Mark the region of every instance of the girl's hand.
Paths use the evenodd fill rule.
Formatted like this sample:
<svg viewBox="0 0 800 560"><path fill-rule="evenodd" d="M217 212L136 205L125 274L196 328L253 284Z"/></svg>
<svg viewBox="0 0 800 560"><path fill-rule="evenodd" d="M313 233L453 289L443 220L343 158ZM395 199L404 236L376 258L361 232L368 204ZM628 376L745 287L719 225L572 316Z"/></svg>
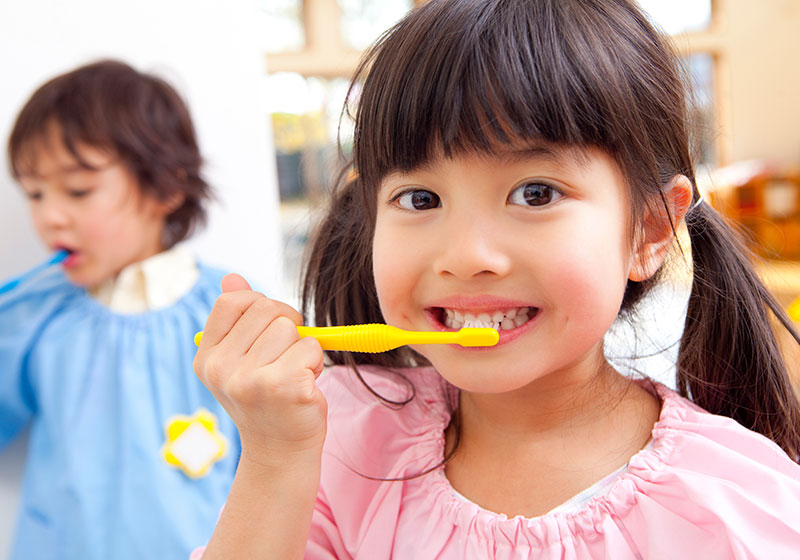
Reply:
<svg viewBox="0 0 800 560"><path fill-rule="evenodd" d="M327 403L315 383L323 367L323 353L318 342L313 337L301 338L295 327L301 323L301 315L289 306L253 291L241 276L229 274L222 281L223 294L216 301L208 319L193 365L196 374L227 411L237 426L242 440L242 458L269 468L280 468L289 456L320 453L325 436Z"/></svg>

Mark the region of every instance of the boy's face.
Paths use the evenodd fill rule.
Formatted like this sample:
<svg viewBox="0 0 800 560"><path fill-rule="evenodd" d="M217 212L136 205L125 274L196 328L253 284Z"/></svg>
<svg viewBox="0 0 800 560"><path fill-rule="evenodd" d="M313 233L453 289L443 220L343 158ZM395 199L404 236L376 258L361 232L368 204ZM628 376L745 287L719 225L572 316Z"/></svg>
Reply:
<svg viewBox="0 0 800 560"><path fill-rule="evenodd" d="M54 128L45 140L32 147L35 157L35 165L31 173L20 176L20 182L28 198L33 222L40 237L51 250L66 249L71 253L62 265L71 283L87 287L93 287L110 278L114 277L127 265L145 259L162 251L162 234L168 209L166 205L142 194L136 178L111 154L86 146L80 147L80 155L97 170L86 169L68 152Z"/></svg>
<svg viewBox="0 0 800 560"><path fill-rule="evenodd" d="M559 150L544 146L498 156L470 156L438 157L422 168L387 176L378 194L377 219L373 243L373 268L381 309L388 323L411 330L455 330L464 326L495 326L500 332L500 343L491 348L464 348L454 345L416 346L416 350L425 356L448 381L468 392L495 393L533 389L547 378L570 384L590 377L604 361L602 338L617 316L634 259L628 215L630 211L626 185L614 161L599 150Z"/></svg>

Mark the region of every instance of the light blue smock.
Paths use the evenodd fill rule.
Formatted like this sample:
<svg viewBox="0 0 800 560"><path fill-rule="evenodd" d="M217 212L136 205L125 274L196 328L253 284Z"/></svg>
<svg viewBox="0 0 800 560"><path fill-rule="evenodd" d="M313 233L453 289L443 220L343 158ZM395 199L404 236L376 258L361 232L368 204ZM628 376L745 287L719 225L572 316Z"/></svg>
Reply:
<svg viewBox="0 0 800 560"><path fill-rule="evenodd" d="M117 560L134 559L185 560L193 548L208 541L229 491L239 456L240 444L233 422L193 373L194 334L202 329L219 291L222 273L200 265L200 279L184 297L168 308L135 315L116 314L92 299L84 289L71 285L61 271L56 269L0 297L0 450L30 422L31 429L17 532L11 558L21 560L44 559ZM228 439L228 453L201 478L192 479L162 459L166 423L173 415L191 415L204 408L216 415L220 431Z"/></svg>

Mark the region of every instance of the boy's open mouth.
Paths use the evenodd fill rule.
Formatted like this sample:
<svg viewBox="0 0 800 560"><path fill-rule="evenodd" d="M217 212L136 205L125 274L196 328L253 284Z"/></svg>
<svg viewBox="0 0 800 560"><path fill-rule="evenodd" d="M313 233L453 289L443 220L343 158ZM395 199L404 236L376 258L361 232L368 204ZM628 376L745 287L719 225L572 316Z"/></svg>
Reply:
<svg viewBox="0 0 800 560"><path fill-rule="evenodd" d="M65 251L69 254L62 263L65 268L71 268L75 263L78 257L78 253L74 249L64 246L59 245L53 248L57 251Z"/></svg>
<svg viewBox="0 0 800 560"><path fill-rule="evenodd" d="M68 254L72 254L76 251L75 250L69 247L61 245L55 245L52 249L55 251L64 251L68 253Z"/></svg>
<svg viewBox="0 0 800 560"><path fill-rule="evenodd" d="M503 310L472 312L447 308L433 308L435 318L447 328L457 330L464 327L471 328L493 328L499 331L511 330L523 325L535 317L539 309L535 307L522 307Z"/></svg>

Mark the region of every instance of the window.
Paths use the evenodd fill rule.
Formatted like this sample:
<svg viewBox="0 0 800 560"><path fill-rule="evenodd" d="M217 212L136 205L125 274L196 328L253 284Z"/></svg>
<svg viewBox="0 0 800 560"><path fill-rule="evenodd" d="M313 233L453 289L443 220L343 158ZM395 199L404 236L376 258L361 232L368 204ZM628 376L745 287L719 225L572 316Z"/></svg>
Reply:
<svg viewBox="0 0 800 560"><path fill-rule="evenodd" d="M717 156L716 141L719 136L714 98L714 58L710 53L699 52L685 56L684 61L690 77L691 97L690 110L694 113L691 118L695 128L691 132L692 145L696 164L702 166L713 166L718 160Z"/></svg>
<svg viewBox="0 0 800 560"><path fill-rule="evenodd" d="M718 26L714 18L715 2L711 0L638 0L639 4L656 26L673 37L676 46L683 55L684 63L690 81L692 121L695 127L692 131L692 146L695 163L702 168L714 167L719 164L724 153L720 146L719 124L720 120L719 107L716 98L721 41Z"/></svg>
<svg viewBox="0 0 800 560"><path fill-rule="evenodd" d="M259 0L263 7L265 35L270 35L265 45L268 73L265 78L265 94L273 131L279 185L284 252L285 293L296 297L300 263L310 223L310 210L336 177L352 147L352 124L346 117L340 118L349 82L363 50L415 5L413 0ZM338 152L340 139L344 155Z"/></svg>
<svg viewBox="0 0 800 560"><path fill-rule="evenodd" d="M307 198L314 203L326 189L330 179L344 163L338 149L338 135L340 134L345 157L349 155L349 149L352 142L352 123L347 119L342 119L341 130L339 126L340 114L350 82L345 78L329 78L305 77L297 73L280 72L266 76L266 87L269 112L271 116L277 162L280 197L284 202L301 201Z"/></svg>

